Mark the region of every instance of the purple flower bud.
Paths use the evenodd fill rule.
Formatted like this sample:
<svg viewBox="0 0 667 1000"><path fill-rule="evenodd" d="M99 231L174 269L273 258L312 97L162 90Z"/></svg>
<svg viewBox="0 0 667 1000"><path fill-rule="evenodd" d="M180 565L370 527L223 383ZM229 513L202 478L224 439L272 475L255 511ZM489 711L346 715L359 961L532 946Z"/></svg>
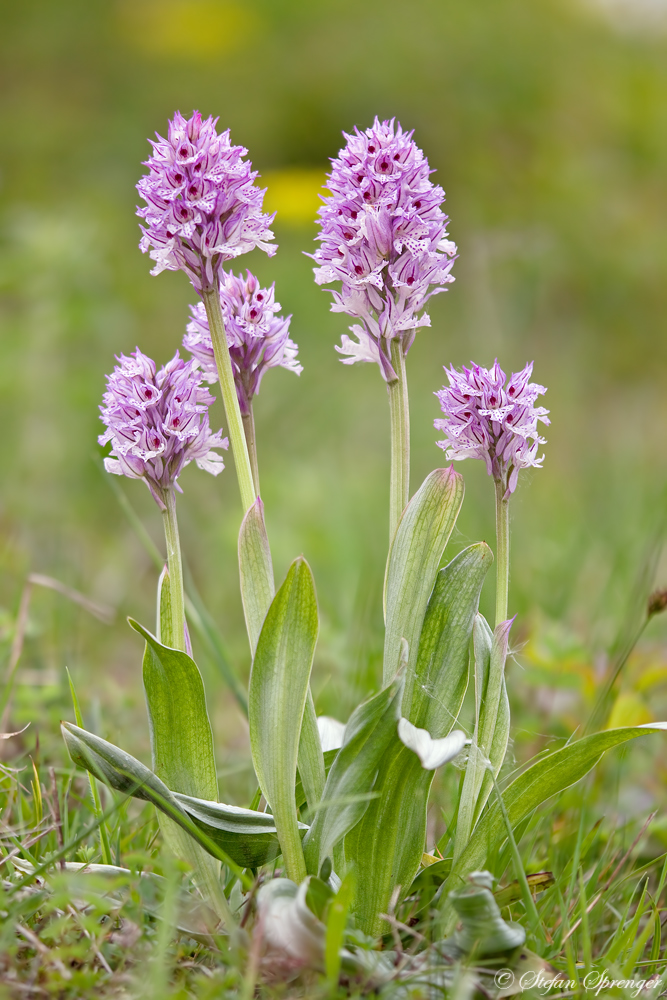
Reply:
<svg viewBox="0 0 667 1000"><path fill-rule="evenodd" d="M102 421L108 429L97 439L101 445L112 443L111 456L104 459L107 472L144 480L161 509L165 509L164 491L173 486L181 492L177 480L183 468L192 461L213 475L218 475L224 467L222 456L212 449L228 447L228 438L222 438L222 431L212 432L209 425L208 407L214 400L202 380L196 361L184 362L178 354L156 374L156 364L137 348L131 357L121 355L112 374L107 377L107 388L100 408Z"/></svg>
<svg viewBox="0 0 667 1000"><path fill-rule="evenodd" d="M253 184L257 174L243 158L248 152L244 147L231 145L229 130L219 135L216 131L217 120L210 117L203 122L200 112L194 112L188 121L178 111L169 125L167 140L157 134L157 142L152 142L153 154L144 164L150 171L137 183L137 189L147 205L136 213L146 221L139 247L156 262L151 273L155 275L165 269L185 271L197 291L213 287L224 262L260 246L270 257L278 248L266 242L274 237L268 226L274 217L262 212L264 191Z"/></svg>
<svg viewBox="0 0 667 1000"><path fill-rule="evenodd" d="M546 443L537 430L538 420L549 426L548 409L534 405L535 399L546 392L546 387L529 382L533 367L532 361L522 371L513 374L505 386L506 376L496 360L491 371L476 365L459 373L452 367L446 371L450 385L436 393L446 418L434 420L435 427L445 433L445 439L436 443L446 451L448 459L478 458L485 460L488 473L504 485L506 498L515 490L520 468L541 467L545 455L538 456L539 445Z"/></svg>
<svg viewBox="0 0 667 1000"><path fill-rule="evenodd" d="M248 416L254 395L258 392L263 375L267 369L280 366L298 374L303 370L297 358L298 346L288 337L291 315L285 318L278 316L281 306L274 300L274 284L269 288L261 288L258 279L247 270L247 279L222 272L220 283L220 302L241 413ZM183 340L183 347L194 356L201 366L204 379L210 382L217 381L218 375L205 307L202 302L190 307L192 315Z"/></svg>
<svg viewBox="0 0 667 1000"><path fill-rule="evenodd" d="M386 381L398 378L390 359L390 340L400 339L405 354L410 349L417 327L430 325L430 318L423 310L428 299L455 280L451 273L457 247L447 239L446 218L440 207L445 197L443 189L431 182L428 162L411 137L394 119L380 123L376 117L373 127L346 137L347 143L334 161L327 185L330 193L319 210L322 246L312 256L319 266L313 270L318 284L342 281L341 291L333 291L332 311L344 312L361 321L349 328L357 340L344 335L339 350L345 364L365 361L378 363Z"/></svg>

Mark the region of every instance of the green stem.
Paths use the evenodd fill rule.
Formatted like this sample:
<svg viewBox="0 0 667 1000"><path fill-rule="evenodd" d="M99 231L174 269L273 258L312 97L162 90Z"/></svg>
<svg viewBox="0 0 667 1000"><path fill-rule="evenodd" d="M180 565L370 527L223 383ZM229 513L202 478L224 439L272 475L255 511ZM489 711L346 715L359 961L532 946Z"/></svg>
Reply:
<svg viewBox="0 0 667 1000"><path fill-rule="evenodd" d="M206 310L222 395L243 506L246 511L253 505L256 499L251 464L235 385L233 372L220 304L218 284L213 289L202 290L202 297Z"/></svg>
<svg viewBox="0 0 667 1000"><path fill-rule="evenodd" d="M245 438L250 460L255 495L260 496L259 475L254 418L253 410L251 404L249 413L242 415L243 426L245 434Z"/></svg>
<svg viewBox="0 0 667 1000"><path fill-rule="evenodd" d="M496 627L503 621L507 620L508 612L509 565L510 547L509 498L504 499L505 486L501 480L495 480L496 496L496 595L495 622Z"/></svg>
<svg viewBox="0 0 667 1000"><path fill-rule="evenodd" d="M281 823L277 816L274 808L274 816L287 877L299 885L305 880L308 874L305 862L304 854L296 818L284 816L285 823Z"/></svg>
<svg viewBox="0 0 667 1000"><path fill-rule="evenodd" d="M392 339L391 344L391 362L399 377L387 385L389 399L391 432L390 525L390 544L393 539L398 524L409 499L410 443L409 410L408 391L404 351L401 339Z"/></svg>
<svg viewBox="0 0 667 1000"><path fill-rule="evenodd" d="M185 652L185 622L183 572L176 509L176 500L174 487L164 490L163 499L165 506L163 517L167 554L172 615L172 640L175 648Z"/></svg>

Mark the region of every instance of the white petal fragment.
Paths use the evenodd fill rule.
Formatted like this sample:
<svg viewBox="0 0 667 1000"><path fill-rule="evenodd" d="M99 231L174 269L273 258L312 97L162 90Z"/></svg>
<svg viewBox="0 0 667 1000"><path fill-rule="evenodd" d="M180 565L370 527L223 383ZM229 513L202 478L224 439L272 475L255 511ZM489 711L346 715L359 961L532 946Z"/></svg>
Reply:
<svg viewBox="0 0 667 1000"><path fill-rule="evenodd" d="M417 754L424 769L433 770L452 760L461 752L466 741L465 733L459 730L454 730L446 737L438 739L433 739L427 730L416 727L405 718L401 718L398 723L398 734L403 744Z"/></svg>
<svg viewBox="0 0 667 1000"><path fill-rule="evenodd" d="M317 723L322 749L323 752L339 749L343 744L343 740L345 729L345 724L334 718L326 716L318 716Z"/></svg>

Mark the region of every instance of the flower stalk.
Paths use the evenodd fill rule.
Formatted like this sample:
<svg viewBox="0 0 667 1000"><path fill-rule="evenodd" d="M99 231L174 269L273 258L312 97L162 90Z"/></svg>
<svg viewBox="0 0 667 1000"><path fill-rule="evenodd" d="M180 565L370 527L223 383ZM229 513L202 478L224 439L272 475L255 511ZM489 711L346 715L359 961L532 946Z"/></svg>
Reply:
<svg viewBox="0 0 667 1000"><path fill-rule="evenodd" d="M391 340L391 355L392 365L399 378L387 383L390 410L391 442L390 516L389 521L390 545L409 498L410 448L410 428L408 390L405 357L401 338Z"/></svg>
<svg viewBox="0 0 667 1000"><path fill-rule="evenodd" d="M256 496L248 447L238 400L229 350L220 304L219 290L216 282L216 286L202 290L202 297L206 311L219 379L235 464L243 508L246 512L255 502Z"/></svg>
<svg viewBox="0 0 667 1000"><path fill-rule="evenodd" d="M172 639L174 647L184 652L186 651L185 632L185 611L183 573L179 534L176 510L176 500L174 488L169 488L164 491L163 499L164 505L163 518L167 555L172 617Z"/></svg>
<svg viewBox="0 0 667 1000"><path fill-rule="evenodd" d="M508 616L509 561L510 557L509 497L503 480L495 479L496 505L496 591L495 626L506 620Z"/></svg>
<svg viewBox="0 0 667 1000"><path fill-rule="evenodd" d="M259 473L256 439L254 416L253 410L251 406L248 414L242 414L242 418L246 442L250 460L255 494L260 496Z"/></svg>

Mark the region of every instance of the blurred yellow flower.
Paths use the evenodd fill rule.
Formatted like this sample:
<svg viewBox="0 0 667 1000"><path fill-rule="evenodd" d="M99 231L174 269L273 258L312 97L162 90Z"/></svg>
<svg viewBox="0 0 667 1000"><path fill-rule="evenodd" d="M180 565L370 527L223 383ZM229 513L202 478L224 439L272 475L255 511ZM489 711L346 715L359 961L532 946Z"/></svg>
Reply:
<svg viewBox="0 0 667 1000"><path fill-rule="evenodd" d="M224 0L119 0L118 17L121 33L130 44L151 55L174 57L206 58L226 53L238 47L258 26L257 15L242 5Z"/></svg>
<svg viewBox="0 0 667 1000"><path fill-rule="evenodd" d="M627 726L638 726L653 721L653 716L642 698L636 692L628 691L619 694L612 708L606 728L611 729Z"/></svg>
<svg viewBox="0 0 667 1000"><path fill-rule="evenodd" d="M261 186L267 188L264 204L265 211L277 212L276 223L297 226L315 222L317 210L321 203L320 197L326 178L325 169L294 167L267 172L261 176L258 182Z"/></svg>

